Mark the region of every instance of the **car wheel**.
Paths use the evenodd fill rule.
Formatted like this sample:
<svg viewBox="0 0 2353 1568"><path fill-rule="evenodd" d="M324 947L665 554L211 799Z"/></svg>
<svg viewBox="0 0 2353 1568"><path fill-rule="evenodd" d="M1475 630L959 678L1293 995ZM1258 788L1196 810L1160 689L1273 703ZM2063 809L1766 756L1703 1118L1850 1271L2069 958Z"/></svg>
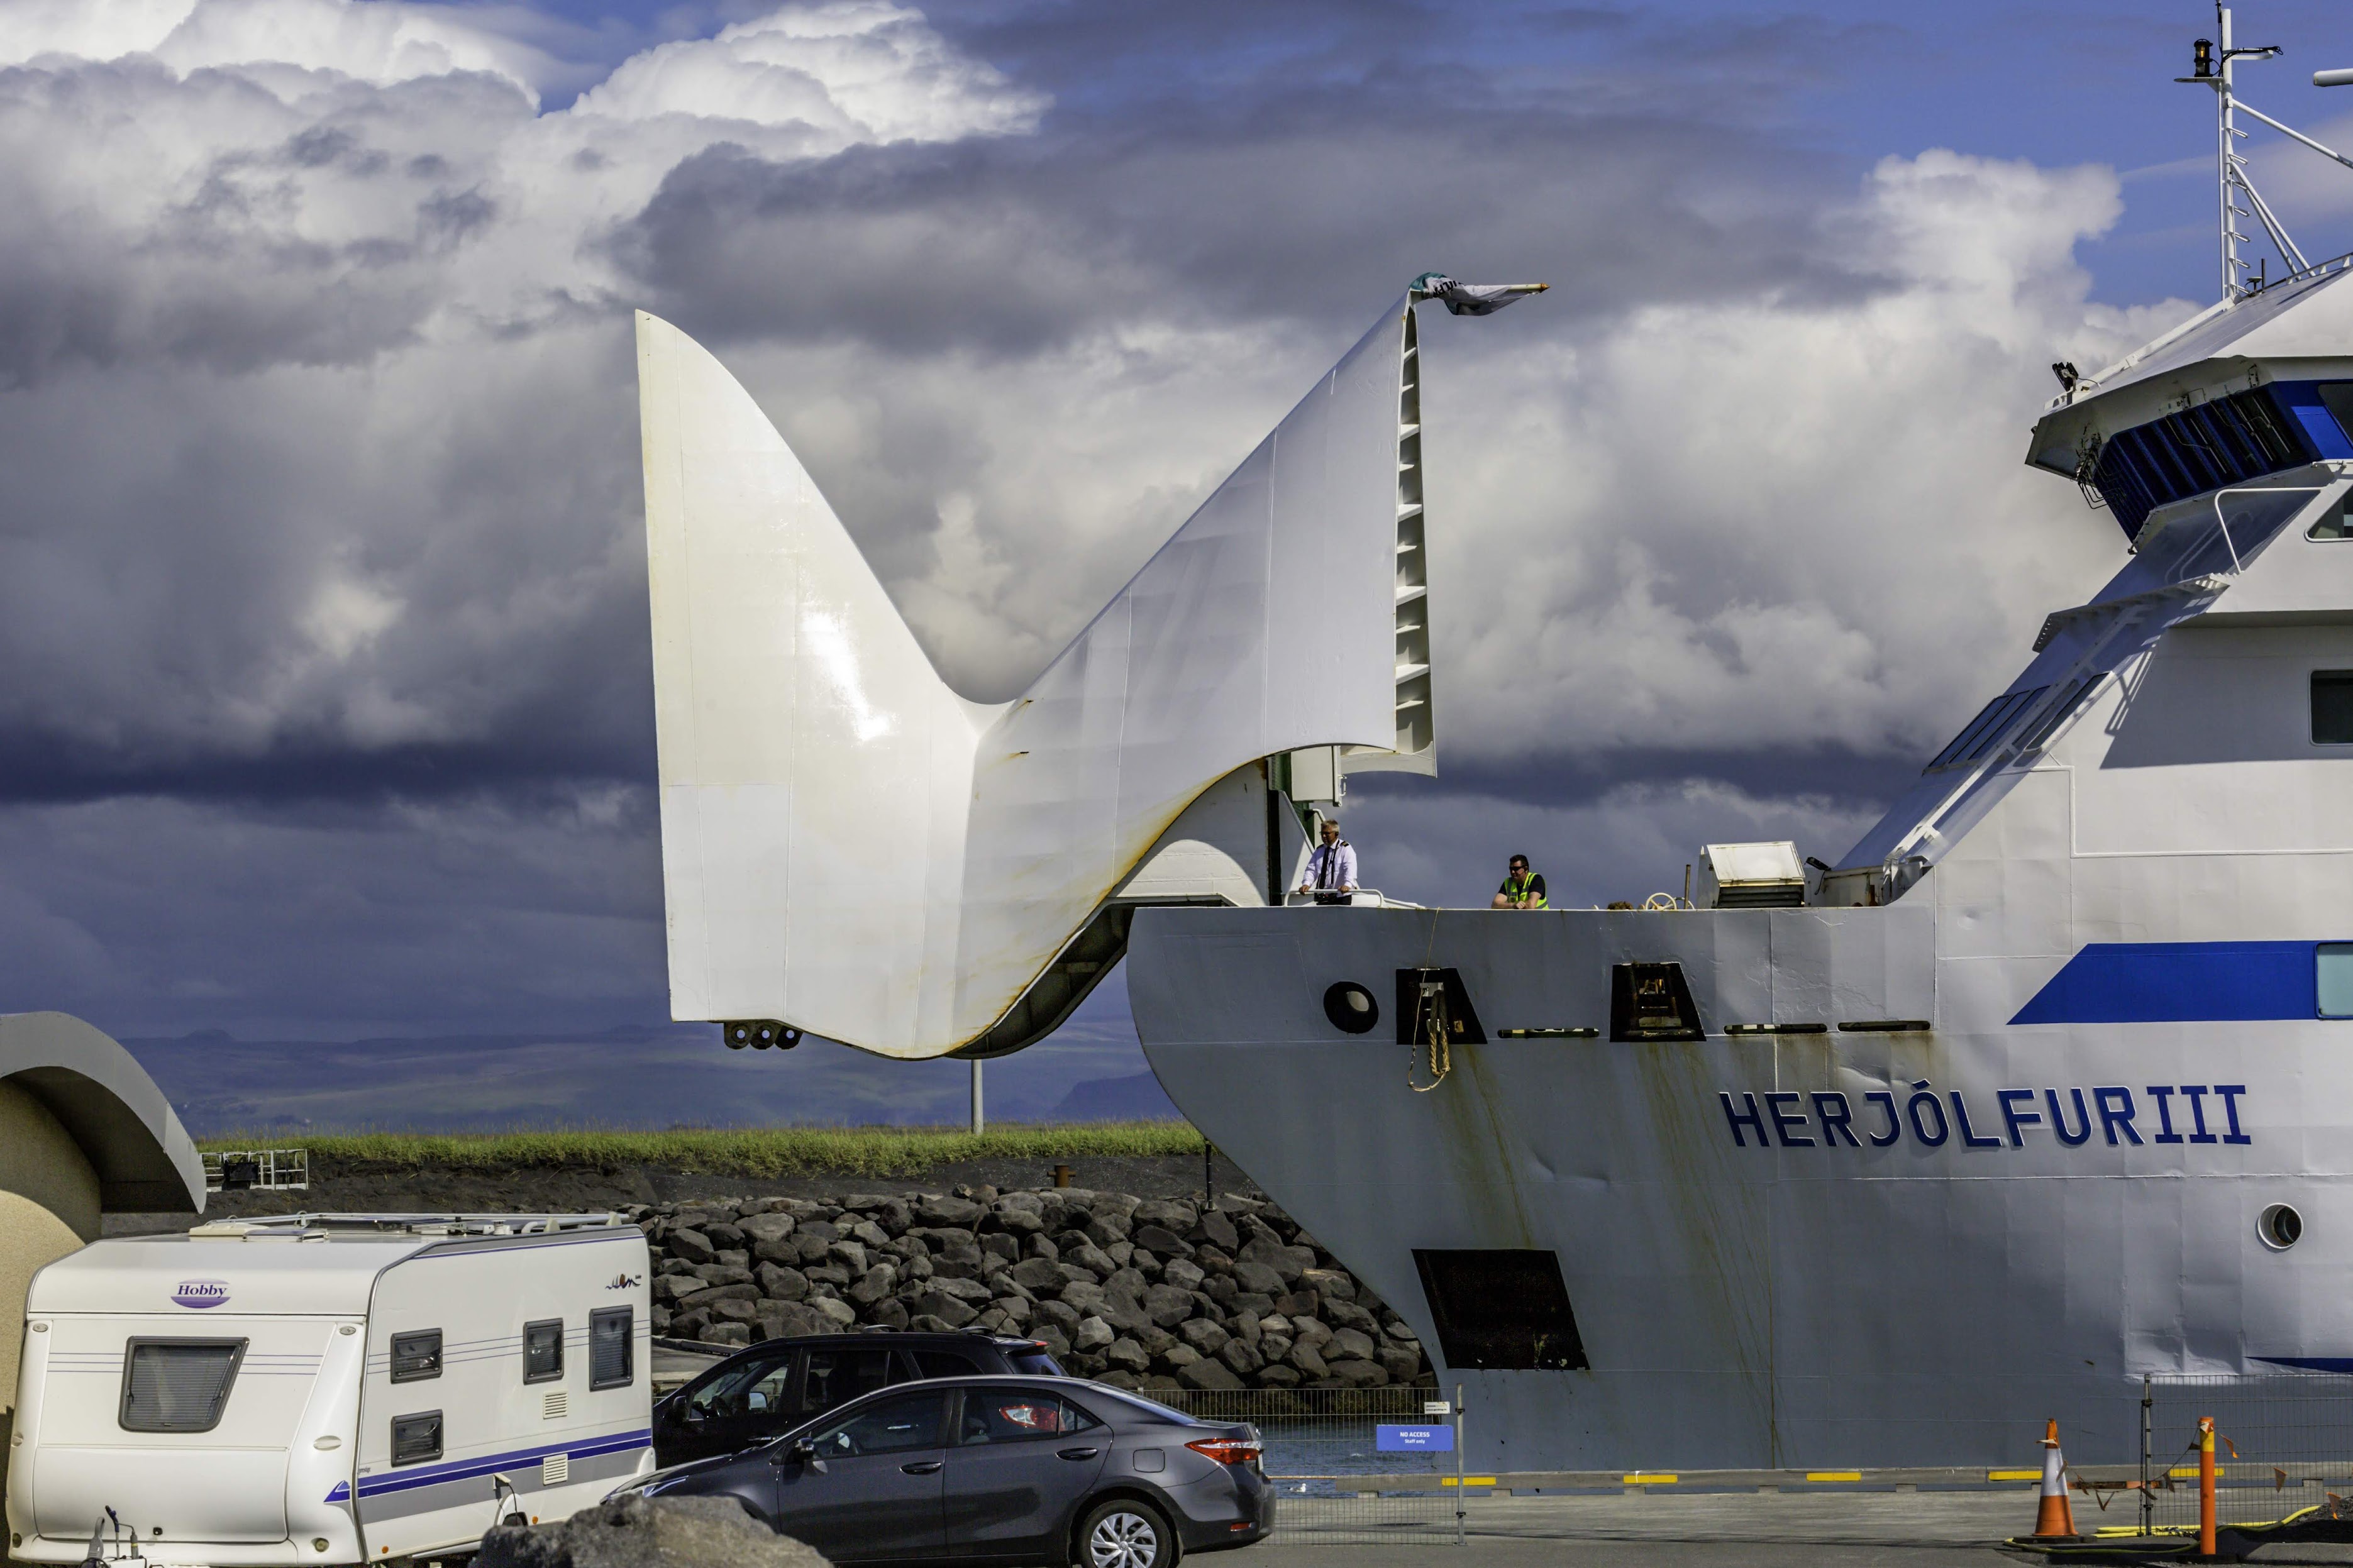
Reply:
<svg viewBox="0 0 2353 1568"><path fill-rule="evenodd" d="M1099 1506L1087 1516L1080 1532L1079 1568L1174 1568L1181 1550L1172 1529L1158 1510L1145 1503L1116 1499Z"/></svg>

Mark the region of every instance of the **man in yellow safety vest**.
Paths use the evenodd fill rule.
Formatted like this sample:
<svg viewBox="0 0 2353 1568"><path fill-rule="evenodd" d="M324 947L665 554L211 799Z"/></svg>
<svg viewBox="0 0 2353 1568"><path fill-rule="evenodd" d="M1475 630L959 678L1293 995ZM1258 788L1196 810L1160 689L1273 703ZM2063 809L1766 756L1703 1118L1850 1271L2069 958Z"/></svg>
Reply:
<svg viewBox="0 0 2353 1568"><path fill-rule="evenodd" d="M1514 854L1509 860L1506 878L1492 901L1491 907L1497 909L1538 910L1546 907L1546 891L1545 879L1541 874L1532 874L1526 856Z"/></svg>

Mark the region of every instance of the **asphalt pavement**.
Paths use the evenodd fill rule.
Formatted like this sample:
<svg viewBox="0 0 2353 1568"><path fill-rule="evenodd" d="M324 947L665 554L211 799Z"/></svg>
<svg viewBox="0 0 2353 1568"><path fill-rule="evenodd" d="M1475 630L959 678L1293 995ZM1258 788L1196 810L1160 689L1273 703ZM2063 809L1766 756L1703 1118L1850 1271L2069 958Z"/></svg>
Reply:
<svg viewBox="0 0 2353 1568"><path fill-rule="evenodd" d="M1466 1544L1419 1532L1451 1521L1451 1507L1436 1509L1418 1522L1304 1507L1310 1500L1286 1500L1288 1531L1224 1561L1241 1568L1388 1568L1428 1563L1436 1568L1532 1568L1592 1564L1599 1568L1786 1568L1888 1564L1899 1568L1996 1568L2022 1560L1999 1549L2001 1538L2031 1530L2037 1500L2029 1488L2004 1491L1726 1493L1471 1498ZM2353 1563L2353 1549L2311 1547L2257 1557L2258 1564Z"/></svg>

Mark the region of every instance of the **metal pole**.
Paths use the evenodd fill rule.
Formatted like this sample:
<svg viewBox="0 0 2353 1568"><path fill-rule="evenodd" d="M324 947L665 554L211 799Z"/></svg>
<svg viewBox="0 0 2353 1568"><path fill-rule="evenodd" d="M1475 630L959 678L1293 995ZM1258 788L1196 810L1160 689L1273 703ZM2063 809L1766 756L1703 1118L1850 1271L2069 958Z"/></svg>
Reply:
<svg viewBox="0 0 2353 1568"><path fill-rule="evenodd" d="M2221 258L2221 299L2228 301L2238 296L2236 242L2233 212L2232 165L2233 132L2232 89L2233 76L2232 12L2218 5L2219 64L2221 83L2217 92L2218 116L2218 164Z"/></svg>
<svg viewBox="0 0 2353 1568"><path fill-rule="evenodd" d="M1454 1431L1454 1448L1457 1461L1456 1522L1455 1543L1459 1546L1464 1544L1465 1495L1465 1468L1462 1385L1458 1382L1455 1387L1452 1417Z"/></svg>
<svg viewBox="0 0 2353 1568"><path fill-rule="evenodd" d="M2140 1458L2139 1479L2140 1483L2141 1534L2153 1534L2153 1497L2150 1490L2151 1479L2153 1394L2150 1376L2144 1374L2144 1394L2141 1405Z"/></svg>
<svg viewBox="0 0 2353 1568"><path fill-rule="evenodd" d="M2217 1527L2215 1436L2211 1416L2200 1418L2199 1548L2201 1557L2210 1562L2215 1557Z"/></svg>
<svg viewBox="0 0 2353 1568"><path fill-rule="evenodd" d="M970 1133L976 1138L985 1132L985 1121L982 1059L975 1058L970 1063Z"/></svg>

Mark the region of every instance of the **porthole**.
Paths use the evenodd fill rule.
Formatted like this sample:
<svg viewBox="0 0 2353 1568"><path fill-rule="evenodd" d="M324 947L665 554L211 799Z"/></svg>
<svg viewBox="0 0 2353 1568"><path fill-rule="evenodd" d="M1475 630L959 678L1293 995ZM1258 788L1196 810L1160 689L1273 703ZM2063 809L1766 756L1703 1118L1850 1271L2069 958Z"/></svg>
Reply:
<svg viewBox="0 0 2353 1568"><path fill-rule="evenodd" d="M1371 1031L1379 1022L1379 1008L1372 994L1361 984L1354 982L1339 982L1329 987L1324 994L1324 1006L1327 1018L1335 1027L1347 1034L1361 1035Z"/></svg>
<svg viewBox="0 0 2353 1568"><path fill-rule="evenodd" d="M2263 1210L2258 1222L2258 1236L2267 1247L2276 1250L2284 1250L2294 1246L2302 1237L2303 1222L2297 1210L2286 1204L2274 1204Z"/></svg>

